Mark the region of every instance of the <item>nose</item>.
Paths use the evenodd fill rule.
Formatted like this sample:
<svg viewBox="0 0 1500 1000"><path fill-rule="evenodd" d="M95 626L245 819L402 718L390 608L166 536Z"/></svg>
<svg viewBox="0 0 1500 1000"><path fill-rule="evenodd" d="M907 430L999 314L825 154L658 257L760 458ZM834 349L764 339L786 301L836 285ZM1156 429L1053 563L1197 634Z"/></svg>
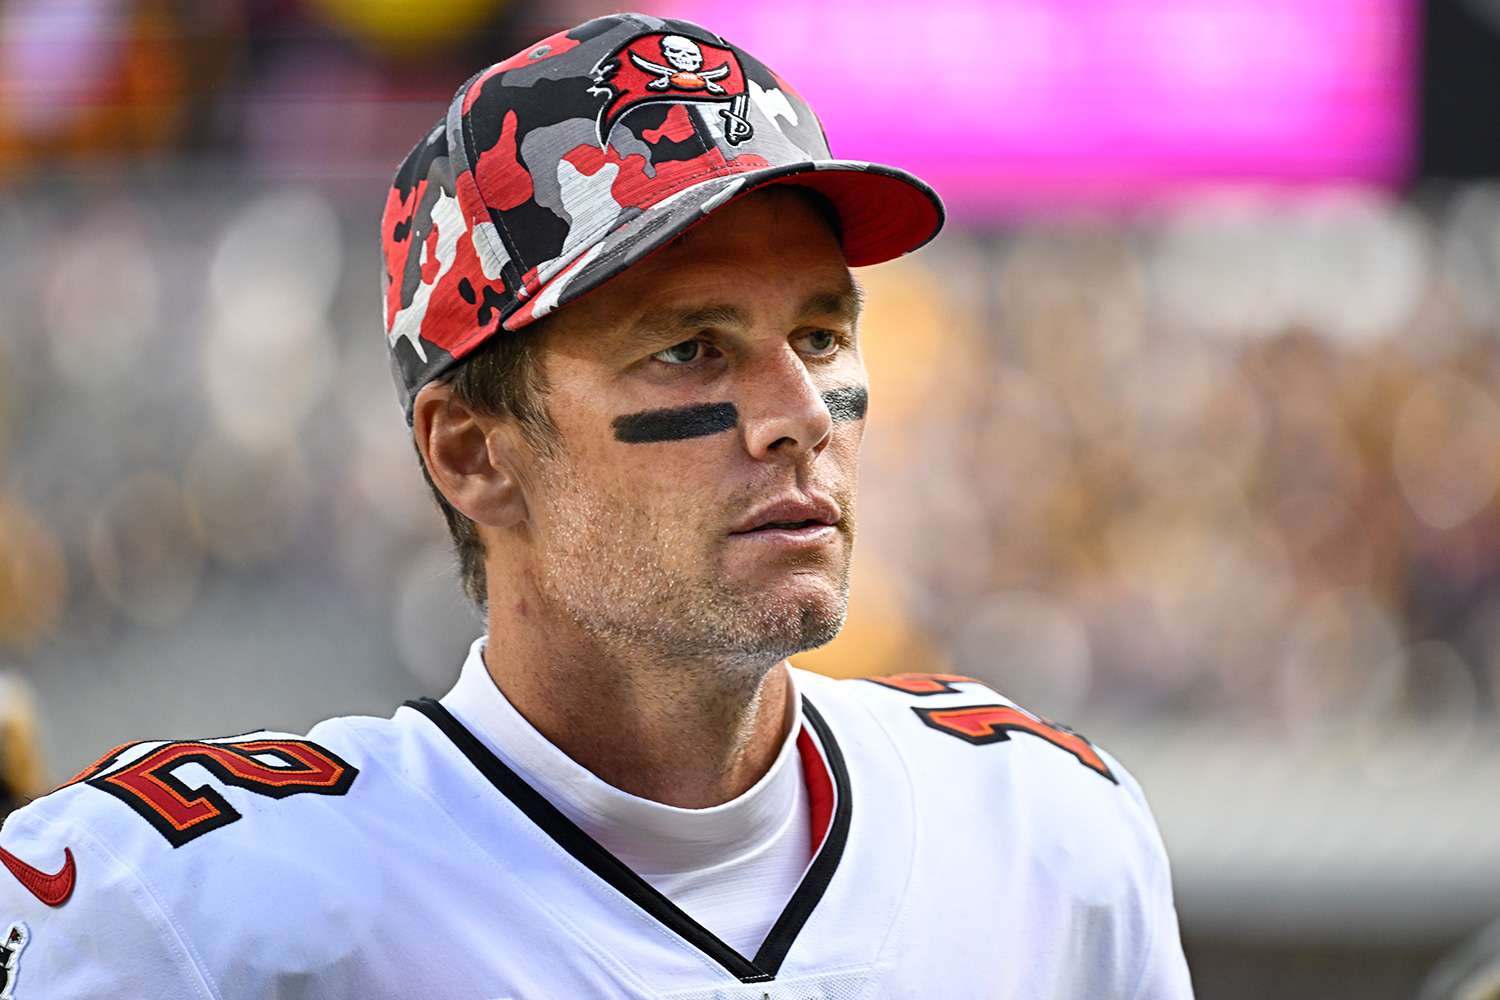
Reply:
<svg viewBox="0 0 1500 1000"><path fill-rule="evenodd" d="M789 348L762 364L749 381L741 408L745 445L751 456L760 461L795 461L821 452L830 439L833 423L828 407L805 364L796 351Z"/></svg>

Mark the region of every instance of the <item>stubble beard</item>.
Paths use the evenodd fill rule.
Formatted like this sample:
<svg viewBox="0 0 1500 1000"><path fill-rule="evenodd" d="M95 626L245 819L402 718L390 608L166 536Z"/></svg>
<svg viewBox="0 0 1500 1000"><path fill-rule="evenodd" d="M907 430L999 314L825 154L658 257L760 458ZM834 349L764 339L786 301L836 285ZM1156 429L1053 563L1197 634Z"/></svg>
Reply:
<svg viewBox="0 0 1500 1000"><path fill-rule="evenodd" d="M602 649L616 652L621 659L655 661L716 687L753 690L772 666L791 655L828 643L839 633L848 612L849 555L853 538L851 496L835 495L846 515L839 529L845 541L842 565L820 570L833 584L812 594L767 593L736 586L707 564L696 573L669 563L664 554L705 551L701 524L651 519L623 498L604 496L562 456L545 460L537 469L546 505L547 537L536 568L538 597Z"/></svg>

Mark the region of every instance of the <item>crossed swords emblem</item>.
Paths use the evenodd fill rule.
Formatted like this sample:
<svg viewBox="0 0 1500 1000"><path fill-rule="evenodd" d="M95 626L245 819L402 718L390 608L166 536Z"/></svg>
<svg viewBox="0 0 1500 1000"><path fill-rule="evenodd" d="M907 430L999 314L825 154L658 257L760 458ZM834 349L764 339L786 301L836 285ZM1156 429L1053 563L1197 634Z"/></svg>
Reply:
<svg viewBox="0 0 1500 1000"><path fill-rule="evenodd" d="M701 90L712 96L724 96L728 91L717 82L731 74L729 62L709 70L702 70L703 58L701 49L689 39L679 36L668 36L661 39L662 53L671 65L663 65L647 59L632 50L629 54L631 60L638 68L656 77L646 84L647 89L661 91L672 89L689 92ZM718 111L724 120L725 138L733 146L751 138L753 129L748 118L748 94L741 93L731 98L729 106Z"/></svg>
<svg viewBox="0 0 1500 1000"><path fill-rule="evenodd" d="M699 71L668 67L653 62L632 51L629 56L636 66L649 73L655 74L658 78L646 83L647 89L666 90L676 82L681 89L700 89L693 84L701 82L702 88L714 95L724 95L726 91L717 81L729 75L730 67L728 63L710 70ZM701 53L695 61L701 66ZM674 80L679 75L682 79Z"/></svg>

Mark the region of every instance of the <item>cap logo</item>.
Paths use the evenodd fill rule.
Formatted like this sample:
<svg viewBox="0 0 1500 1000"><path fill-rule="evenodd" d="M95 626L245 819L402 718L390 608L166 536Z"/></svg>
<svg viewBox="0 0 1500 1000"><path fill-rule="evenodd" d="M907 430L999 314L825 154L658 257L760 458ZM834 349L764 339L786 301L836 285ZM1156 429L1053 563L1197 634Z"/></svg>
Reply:
<svg viewBox="0 0 1500 1000"><path fill-rule="evenodd" d="M665 102L688 103L722 103L728 106L719 109L726 141L736 146L754 135L749 118L745 76L734 53L727 48L673 34L654 33L637 37L603 59L593 71L594 86L588 92L606 97L598 115L598 134L601 148L607 145L608 135L615 124L631 109L646 104Z"/></svg>

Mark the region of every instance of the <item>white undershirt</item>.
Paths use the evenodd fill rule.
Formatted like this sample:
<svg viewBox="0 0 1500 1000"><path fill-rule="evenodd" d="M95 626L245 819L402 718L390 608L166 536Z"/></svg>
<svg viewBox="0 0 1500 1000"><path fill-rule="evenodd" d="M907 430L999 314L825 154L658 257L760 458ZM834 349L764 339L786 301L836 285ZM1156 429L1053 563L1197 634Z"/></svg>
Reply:
<svg viewBox="0 0 1500 1000"><path fill-rule="evenodd" d="M796 742L803 725L800 698L792 690L793 719L783 746L766 774L746 792L731 801L706 809L683 809L633 795L602 781L549 742L512 706L489 675L482 657L484 637L474 642L456 684L441 703L522 778L590 836L688 914L744 956L753 956L800 881L811 857L811 822L808 794Z"/></svg>

